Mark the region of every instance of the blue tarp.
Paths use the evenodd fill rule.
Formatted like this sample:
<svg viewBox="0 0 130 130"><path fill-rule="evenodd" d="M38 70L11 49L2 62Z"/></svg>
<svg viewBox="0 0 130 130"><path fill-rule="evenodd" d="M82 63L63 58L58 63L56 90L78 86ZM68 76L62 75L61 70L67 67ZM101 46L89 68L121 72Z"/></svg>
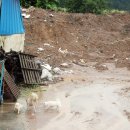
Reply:
<svg viewBox="0 0 130 130"><path fill-rule="evenodd" d="M18 0L2 0L0 11L0 35L8 35L17 34L21 34L25 32L23 24L22 15L21 17L20 1Z"/></svg>

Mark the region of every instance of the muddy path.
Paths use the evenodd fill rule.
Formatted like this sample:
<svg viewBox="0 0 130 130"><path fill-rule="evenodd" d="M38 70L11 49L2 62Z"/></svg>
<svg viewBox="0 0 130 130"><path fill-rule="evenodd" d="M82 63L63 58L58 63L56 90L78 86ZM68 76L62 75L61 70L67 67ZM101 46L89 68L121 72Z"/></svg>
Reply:
<svg viewBox="0 0 130 130"><path fill-rule="evenodd" d="M0 108L0 130L67 130L73 130L71 129L80 130L130 130L130 93L129 95L130 89L130 72L125 68L115 68L114 64L106 64L108 69L101 72L95 69L93 66L96 63L89 63L87 67L83 67L75 65L74 64L72 68L68 68L73 70L73 74L61 75L64 77L64 81L56 84L49 85L46 92L39 92L39 96L40 98L38 104L36 113L35 114L31 107L27 112L25 100L24 98L18 100L25 104L25 108L19 116L13 112L14 103L4 103ZM57 98L61 99L62 107L60 114L53 110L49 111L44 111L43 106L43 102L49 100L54 100Z"/></svg>

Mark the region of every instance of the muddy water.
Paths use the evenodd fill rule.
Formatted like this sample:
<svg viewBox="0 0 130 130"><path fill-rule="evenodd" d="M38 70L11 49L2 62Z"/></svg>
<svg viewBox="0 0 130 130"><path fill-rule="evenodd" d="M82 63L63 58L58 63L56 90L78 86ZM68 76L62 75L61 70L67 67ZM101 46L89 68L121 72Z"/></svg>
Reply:
<svg viewBox="0 0 130 130"><path fill-rule="evenodd" d="M64 75L65 79L64 82L62 82L49 86L47 92L38 92L40 98L38 104L36 114L31 107L28 111L26 107L25 99L19 99L19 102L23 103L25 107L23 111L18 115L15 113L13 111L14 104L8 103L3 104L0 108L0 130L73 130L71 129L78 130L130 130L130 122L127 115L126 115L125 111L130 112L130 102L129 104L130 96L129 91L124 92L125 88L130 89L130 72L126 68L120 69L115 68L113 64L107 64L109 70L100 72L91 67L83 68L79 66L75 66L72 68L75 74ZM62 105L61 111L62 112L58 113L54 110L44 111L43 102L49 100L54 100L57 98L61 99Z"/></svg>

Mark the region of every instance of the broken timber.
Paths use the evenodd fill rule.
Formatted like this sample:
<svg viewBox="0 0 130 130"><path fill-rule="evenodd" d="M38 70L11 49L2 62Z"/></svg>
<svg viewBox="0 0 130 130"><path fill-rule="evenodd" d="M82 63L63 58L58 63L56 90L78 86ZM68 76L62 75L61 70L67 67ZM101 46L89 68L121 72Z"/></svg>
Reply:
<svg viewBox="0 0 130 130"><path fill-rule="evenodd" d="M27 84L41 84L40 69L38 69L38 67L34 60L35 57L37 57L29 54L21 53L19 53L19 58L22 72L24 80L24 83Z"/></svg>
<svg viewBox="0 0 130 130"><path fill-rule="evenodd" d="M10 91L12 94L14 98L14 100L18 100L17 99L20 93L20 91L18 87L14 82L10 75L9 74L5 68L4 73L4 79L10 90Z"/></svg>

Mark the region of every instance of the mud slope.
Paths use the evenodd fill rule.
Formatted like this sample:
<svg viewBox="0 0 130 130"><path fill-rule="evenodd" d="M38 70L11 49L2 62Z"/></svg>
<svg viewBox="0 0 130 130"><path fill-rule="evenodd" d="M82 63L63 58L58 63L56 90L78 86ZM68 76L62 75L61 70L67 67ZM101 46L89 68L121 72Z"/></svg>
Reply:
<svg viewBox="0 0 130 130"><path fill-rule="evenodd" d="M49 63L54 65L58 65L60 63L64 61L71 61L75 60L79 61L79 59L83 59L87 62L88 61L96 61L101 63L108 62L115 62L117 67L129 67L130 49L130 14L126 13L127 14L117 14L105 15L83 14L76 14L60 13L42 10L43 9L36 9L31 12L31 19L24 19L25 26L26 30L26 52L35 54L44 59ZM44 48L44 51L38 53L37 50L38 46ZM58 51L59 47L63 51L67 49L67 53L63 54ZM51 44L49 46L45 44L45 43ZM53 16L49 15L53 13Z"/></svg>

